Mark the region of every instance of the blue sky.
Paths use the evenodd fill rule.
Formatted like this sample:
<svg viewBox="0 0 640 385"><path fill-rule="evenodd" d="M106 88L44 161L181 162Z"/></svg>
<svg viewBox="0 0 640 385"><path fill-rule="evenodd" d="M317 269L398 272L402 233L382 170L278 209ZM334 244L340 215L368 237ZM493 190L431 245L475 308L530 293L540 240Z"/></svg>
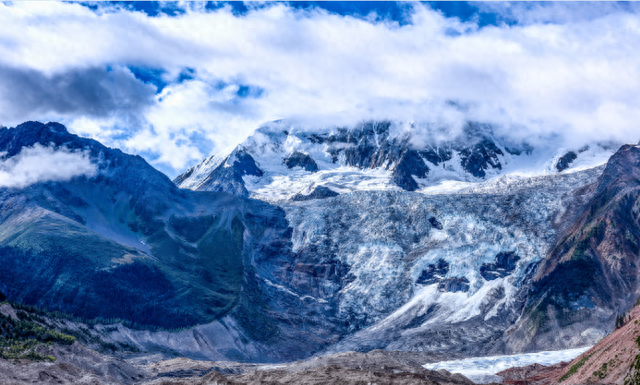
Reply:
<svg viewBox="0 0 640 385"><path fill-rule="evenodd" d="M264 122L286 118L301 125L320 126L350 124L366 119L419 120L453 128L471 119L492 123L500 134L519 140L535 141L536 137L557 135L567 148L592 140L637 141L640 95L640 22L637 3L465 2L281 2L91 3L9 2L0 4L0 124L10 127L27 120L60 121L77 133L141 156L172 177L212 153L230 150Z"/></svg>

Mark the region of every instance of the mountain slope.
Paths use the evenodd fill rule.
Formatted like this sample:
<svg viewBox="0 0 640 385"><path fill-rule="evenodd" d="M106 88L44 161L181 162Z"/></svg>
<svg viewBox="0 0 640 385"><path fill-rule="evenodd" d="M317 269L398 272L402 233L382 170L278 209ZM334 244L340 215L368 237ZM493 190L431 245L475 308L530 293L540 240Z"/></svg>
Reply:
<svg viewBox="0 0 640 385"><path fill-rule="evenodd" d="M577 384L594 383L626 385L634 385L640 383L640 343L638 335L640 331L640 308L634 307L625 318L625 324L621 327L614 330L595 345L568 364L558 365L554 367L542 367L516 368L510 369L511 375L517 375L520 380L515 380L506 381L507 384L522 384L526 383L539 385L560 384ZM532 375L526 375L530 371L535 373Z"/></svg>
<svg viewBox="0 0 640 385"><path fill-rule="evenodd" d="M273 338L269 333L278 329L278 321L260 313L264 306L259 285L266 285L261 279L257 284L253 265L264 261L259 269L271 269L293 257L287 244L290 234L283 211L264 202L248 200L224 193L194 192L179 189L165 176L151 167L141 158L107 148L97 142L71 135L59 124L30 122L0 132L0 150L13 157L38 143L56 149L85 150L98 167L98 174L93 178L77 177L65 182L36 183L24 188L0 188L0 289L10 300L62 312L88 320L117 319L139 328L183 328L225 319L246 343L237 341L227 349L242 348L251 341L259 344ZM253 353L236 352L237 359L264 357L254 346ZM223 327L216 338L222 339L231 332ZM283 337L282 344L290 342Z"/></svg>
<svg viewBox="0 0 640 385"><path fill-rule="evenodd" d="M640 211L640 147L632 145L624 145L612 156L597 183L592 188L593 196L575 221L567 221L566 229L558 235L556 243L534 277L525 313L515 332L509 339L512 345L528 345L527 349L535 349L551 340L558 340L558 335L565 336L567 341L577 333L587 333L603 324L613 325L615 315L629 309L640 294L638 261L640 249L640 227L638 222Z"/></svg>

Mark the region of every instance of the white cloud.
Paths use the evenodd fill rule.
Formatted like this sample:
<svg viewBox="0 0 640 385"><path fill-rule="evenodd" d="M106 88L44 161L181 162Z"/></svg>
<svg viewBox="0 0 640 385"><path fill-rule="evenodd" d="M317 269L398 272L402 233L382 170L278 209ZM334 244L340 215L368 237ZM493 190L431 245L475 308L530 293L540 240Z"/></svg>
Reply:
<svg viewBox="0 0 640 385"><path fill-rule="evenodd" d="M23 148L21 152L11 157L5 158L6 154L0 154L0 188L23 188L39 182L66 181L79 176L94 177L97 172L97 166L91 162L89 155L83 152L71 151L63 147L57 149L36 144L32 147Z"/></svg>
<svg viewBox="0 0 640 385"><path fill-rule="evenodd" d="M410 25L335 15L322 10L300 11L281 3L256 8L238 17L228 7L210 12L188 4L183 15L153 17L120 8L97 14L79 4L18 2L0 7L0 65L42 72L48 76L102 66L142 66L165 69L164 79L175 79L186 66L195 70L194 80L170 84L151 102L121 74L121 85L136 92L121 92L118 100L139 95L139 102L111 103L116 112L110 116L92 116L91 110L66 112L51 108L49 115L41 109L23 117L8 116L4 102L0 102L0 122L10 126L28 119L48 120L50 116L83 128L85 133L126 150L150 155L152 164L167 166L163 170L173 174L212 152L227 149L240 141L261 123L291 116L311 124L349 123L371 118L458 123L462 119L473 119L494 123L500 132L515 139L534 142L538 136L560 135L559 145L572 146L595 140L638 141L640 134L640 20L633 7L607 4L484 4L483 7L519 24L480 27L474 22L461 22L419 4L412 4ZM239 98L236 93L240 84L263 90L259 97ZM449 100L465 106L464 117L450 107ZM132 118L131 105L139 114ZM132 133L123 139L126 128Z"/></svg>

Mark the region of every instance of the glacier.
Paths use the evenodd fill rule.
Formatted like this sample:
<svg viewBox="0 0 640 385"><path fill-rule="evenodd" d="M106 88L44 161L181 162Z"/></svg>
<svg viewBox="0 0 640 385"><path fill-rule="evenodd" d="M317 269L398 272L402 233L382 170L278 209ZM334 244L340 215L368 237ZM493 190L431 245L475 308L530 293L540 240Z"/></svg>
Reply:
<svg viewBox="0 0 640 385"><path fill-rule="evenodd" d="M546 351L535 353L470 358L459 360L443 361L424 365L425 368L431 370L438 370L443 369L453 373L460 373L476 383L483 384L494 382L502 383L502 378L494 374L510 368L528 366L536 363L547 366L556 364L562 362L569 362L592 347L590 346L578 348L554 351Z"/></svg>

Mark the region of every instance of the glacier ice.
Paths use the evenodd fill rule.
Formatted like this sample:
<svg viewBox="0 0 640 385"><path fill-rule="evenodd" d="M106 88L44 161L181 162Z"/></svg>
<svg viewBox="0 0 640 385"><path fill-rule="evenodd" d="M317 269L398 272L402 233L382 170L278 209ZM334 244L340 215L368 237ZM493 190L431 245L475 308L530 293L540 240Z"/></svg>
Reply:
<svg viewBox="0 0 640 385"><path fill-rule="evenodd" d="M502 382L501 378L495 374L499 372L510 368L528 366L536 363L547 366L563 362L568 362L572 360L589 349L590 346L580 348L554 351L546 351L534 353L471 358L459 360L437 362L424 365L425 369L435 370L444 369L450 372L462 374L473 381L481 384L493 382Z"/></svg>

